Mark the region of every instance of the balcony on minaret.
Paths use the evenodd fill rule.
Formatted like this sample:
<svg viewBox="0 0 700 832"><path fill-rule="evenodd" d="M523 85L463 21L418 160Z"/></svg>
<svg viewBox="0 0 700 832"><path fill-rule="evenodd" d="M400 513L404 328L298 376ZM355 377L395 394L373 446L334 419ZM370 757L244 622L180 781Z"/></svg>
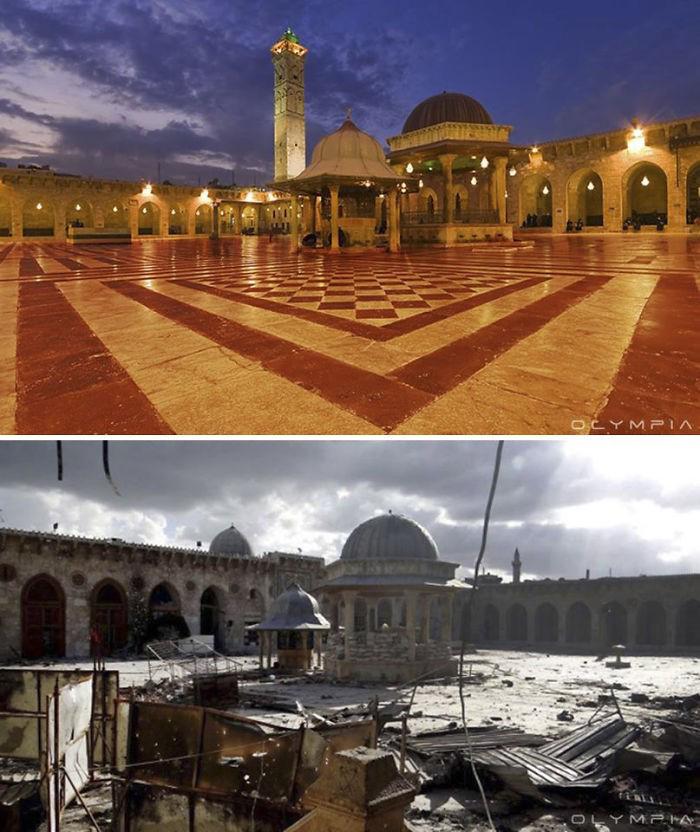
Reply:
<svg viewBox="0 0 700 832"><path fill-rule="evenodd" d="M301 57L305 56L308 51L306 47L302 46L298 38L289 27L283 35L271 48L272 54L278 54L287 51L292 53Z"/></svg>

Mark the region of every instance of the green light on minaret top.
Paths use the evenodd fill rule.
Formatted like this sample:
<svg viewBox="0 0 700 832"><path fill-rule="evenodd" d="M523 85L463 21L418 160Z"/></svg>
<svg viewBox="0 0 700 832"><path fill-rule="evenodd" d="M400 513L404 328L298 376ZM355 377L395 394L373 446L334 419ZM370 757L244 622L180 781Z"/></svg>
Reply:
<svg viewBox="0 0 700 832"><path fill-rule="evenodd" d="M299 39L290 27L287 27L282 37L282 39L298 44L301 43Z"/></svg>

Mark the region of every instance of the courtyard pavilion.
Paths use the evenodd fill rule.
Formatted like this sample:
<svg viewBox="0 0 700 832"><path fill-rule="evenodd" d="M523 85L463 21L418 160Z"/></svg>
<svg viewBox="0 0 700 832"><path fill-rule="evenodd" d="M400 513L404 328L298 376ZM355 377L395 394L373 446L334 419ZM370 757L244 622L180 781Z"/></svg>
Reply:
<svg viewBox="0 0 700 832"><path fill-rule="evenodd" d="M359 129L348 116L339 129L320 140L314 149L311 162L298 176L284 181L275 181L275 187L291 194L291 231L293 248L298 246L300 237L308 233L320 234L323 240L329 240L331 250L339 250L341 226L346 245L370 246L382 242L387 237L390 251L397 251L400 246L399 194L415 187L388 165L382 147L373 137ZM300 212L299 200L303 200L303 207Z"/></svg>

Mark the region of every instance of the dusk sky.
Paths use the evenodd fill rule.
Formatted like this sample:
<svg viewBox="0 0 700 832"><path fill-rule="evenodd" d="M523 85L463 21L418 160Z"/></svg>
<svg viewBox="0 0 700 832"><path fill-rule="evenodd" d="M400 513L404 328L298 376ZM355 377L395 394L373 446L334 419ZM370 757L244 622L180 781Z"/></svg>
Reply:
<svg viewBox="0 0 700 832"><path fill-rule="evenodd" d="M121 496L117 496L103 477L100 441L64 442L64 482L57 482L55 441L0 441L0 526L49 532L56 521L61 533L190 547L200 539L205 547L217 532L233 523L249 538L255 552L281 550L336 559L348 534L363 520L390 509L419 521L434 536L443 559L459 563L471 571L477 553L496 446L494 441L385 440L379 441L111 441L110 448L112 476ZM700 483L700 449L694 437L506 441L485 562L488 570L509 576L514 547L521 549L524 577L582 577L588 567L593 576L700 572Z"/></svg>
<svg viewBox="0 0 700 832"><path fill-rule="evenodd" d="M482 102L496 122L514 125L513 142L526 143L625 127L634 116L646 122L690 115L700 111L699 0L589 0L583 3L542 0L536 3L444 0L434 3L318 0L249 2L210 0L116 0L107 4L68 0L3 0L0 18L0 160L49 164L61 171L108 178L155 179L159 160L163 179L202 184L215 176L228 183L234 168L238 184L263 184L271 178L272 132L272 70L268 48L290 25L309 49L306 77L307 153L320 136L338 126L349 106L357 123L382 141L399 132L411 108L425 97L446 90L468 93Z"/></svg>

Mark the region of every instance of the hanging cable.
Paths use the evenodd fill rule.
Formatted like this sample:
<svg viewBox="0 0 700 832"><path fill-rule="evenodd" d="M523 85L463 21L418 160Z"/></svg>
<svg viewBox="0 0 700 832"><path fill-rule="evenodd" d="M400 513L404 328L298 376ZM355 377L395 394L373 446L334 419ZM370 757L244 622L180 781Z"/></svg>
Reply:
<svg viewBox="0 0 700 832"><path fill-rule="evenodd" d="M485 552L492 506L498 480L504 441L498 440L493 476L485 510L481 544L475 565L473 586L463 610L459 670L459 692L461 708L461 716L472 773L480 794L490 828L493 832L497 832L490 812L487 798L473 758L473 751L466 716L466 705L464 693L464 677L463 673L467 636L467 622L472 625L472 611L474 598L478 588L478 581L479 571Z"/></svg>
<svg viewBox="0 0 700 832"><path fill-rule="evenodd" d="M109 444L108 440L103 440L102 447L103 468L105 476L117 496L121 496L111 476L109 460Z"/></svg>

